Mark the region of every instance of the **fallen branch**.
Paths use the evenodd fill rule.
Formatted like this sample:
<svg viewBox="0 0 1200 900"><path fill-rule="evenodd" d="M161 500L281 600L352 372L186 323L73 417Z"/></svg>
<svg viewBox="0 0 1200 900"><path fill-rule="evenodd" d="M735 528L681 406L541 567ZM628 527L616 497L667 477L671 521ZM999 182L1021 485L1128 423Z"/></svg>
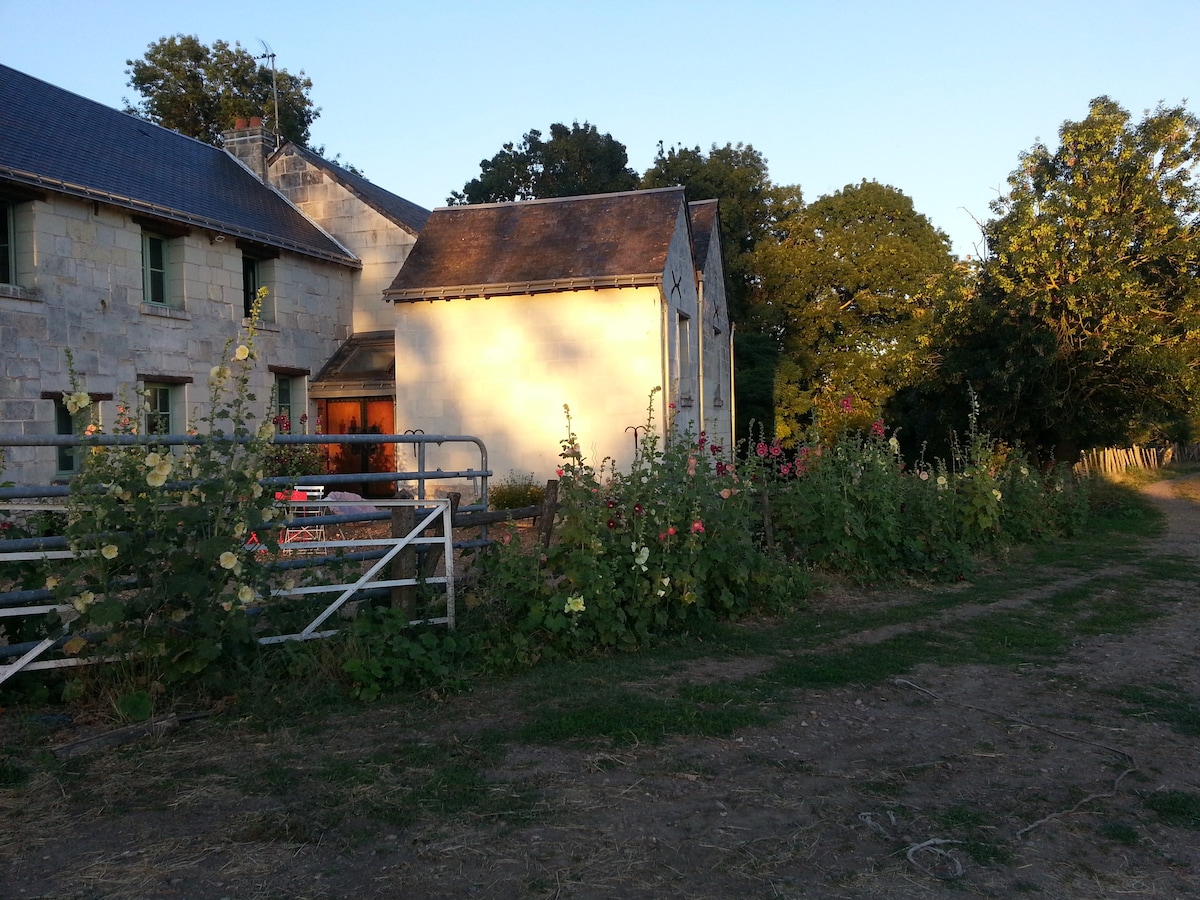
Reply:
<svg viewBox="0 0 1200 900"><path fill-rule="evenodd" d="M910 845L905 851L905 855L910 864L932 877L944 880L948 880L961 877L964 871L962 864L956 857L942 849L940 845L964 843L960 841L949 839L938 839L934 838ZM953 865L953 870L946 874L941 874L918 862L914 857L918 851L930 851L938 857L950 861Z"/></svg>
<svg viewBox="0 0 1200 900"><path fill-rule="evenodd" d="M1114 797L1120 782L1128 775L1137 770L1130 768L1122 772L1115 781L1112 790L1108 792L1091 794L1079 801L1068 810L1052 813L1017 831L1015 836L1020 837L1049 821L1071 815L1084 805L1095 800Z"/></svg>
<svg viewBox="0 0 1200 900"><path fill-rule="evenodd" d="M123 745L148 736L157 736L177 728L183 722L208 716L209 712L198 712L181 715L172 714L143 722L131 724L102 734L80 739L53 749L54 756L59 759L68 759Z"/></svg>

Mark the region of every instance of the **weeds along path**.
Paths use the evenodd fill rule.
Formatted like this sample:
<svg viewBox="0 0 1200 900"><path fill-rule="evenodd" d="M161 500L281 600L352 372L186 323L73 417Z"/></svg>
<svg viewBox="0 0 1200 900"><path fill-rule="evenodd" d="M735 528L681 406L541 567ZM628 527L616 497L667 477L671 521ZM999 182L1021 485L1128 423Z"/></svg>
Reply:
<svg viewBox="0 0 1200 900"><path fill-rule="evenodd" d="M1023 554L1006 568L953 588L837 592L791 620L730 626L711 639L629 657L545 667L520 678L481 684L470 694L349 710L313 710L269 697L251 719L213 717L149 743L60 764L45 757L53 731L34 740L1 732L0 897L96 898L664 898L1091 898L1200 896L1200 620L1196 605L1200 479L1146 489L1167 517L1163 534L1114 529L1097 538Z"/></svg>

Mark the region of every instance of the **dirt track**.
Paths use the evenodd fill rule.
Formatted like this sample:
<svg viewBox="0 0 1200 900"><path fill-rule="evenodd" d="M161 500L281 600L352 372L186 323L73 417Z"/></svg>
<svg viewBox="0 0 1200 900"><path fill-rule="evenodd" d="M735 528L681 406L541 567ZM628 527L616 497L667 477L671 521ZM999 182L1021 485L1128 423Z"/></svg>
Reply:
<svg viewBox="0 0 1200 900"><path fill-rule="evenodd" d="M302 728L271 734L201 722L158 743L113 753L88 771L105 782L84 787L62 773L0 796L0 897L198 898L435 897L707 898L828 897L854 898L1200 896L1200 825L1174 824L1152 810L1155 796L1200 796L1200 739L1135 710L1112 693L1135 686L1185 697L1200 715L1200 630L1194 582L1173 581L1158 597L1166 613L1131 634L1083 638L1051 665L922 667L873 687L797 691L791 712L766 727L743 729L730 739L669 739L659 746L565 748L509 743L487 775L497 796L531 790L537 797L532 816L483 815L391 827L322 808L281 779L275 790L247 792L236 769L270 773L280 742L296 742L290 765L302 768L315 752L358 768L374 767L398 741L425 740L471 753L472 737L521 715L521 702L502 686L453 699L425 726L381 708L344 719L313 737ZM1147 489L1168 516L1168 532L1146 552L1200 559L1200 505L1186 498L1196 484L1164 483ZM1050 572L1037 591L1000 601L1015 611L1058 589L1103 591L1123 573L1117 566L1092 572ZM719 683L746 677L766 662L754 658L715 662L676 675L678 683ZM388 791L387 778L363 783L363 802ZM975 611L956 607L939 625L950 630ZM859 634L850 640L875 643L895 629Z"/></svg>

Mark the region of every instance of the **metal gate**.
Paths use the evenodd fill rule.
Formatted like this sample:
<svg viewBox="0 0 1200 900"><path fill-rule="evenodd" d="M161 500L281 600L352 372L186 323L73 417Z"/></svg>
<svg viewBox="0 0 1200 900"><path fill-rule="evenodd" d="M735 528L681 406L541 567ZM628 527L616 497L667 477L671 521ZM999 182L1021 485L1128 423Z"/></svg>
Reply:
<svg viewBox="0 0 1200 900"><path fill-rule="evenodd" d="M478 500L458 508L462 513L487 509L487 450L480 438L460 435L282 435L275 438L276 444L405 443L415 445L417 470L367 474L306 476L298 479L264 479L264 489L319 485L324 489L367 479L415 485L414 496L386 500L369 498L357 501L304 499L287 503L294 511L279 527L302 526L296 530L302 539L286 542L288 558L277 561L280 569L318 568L334 559L360 561L370 565L355 580L343 583L320 583L273 591L275 597L303 598L336 595L299 632L258 638L261 645L315 639L335 635L338 629L320 627L355 599L400 587L441 584L445 592L445 615L413 620L455 627L455 551L489 544L484 524L478 538L454 542L451 499L425 497L430 482L444 483L460 481L479 486ZM4 575L7 564L74 558L63 536L51 535L34 538L0 539L0 619L67 613L72 607L58 603L50 589L16 590ZM107 657L78 658L54 653L71 637L68 625L61 633L14 644L0 642L0 684L18 672L59 668L112 660ZM0 436L0 446L104 446L150 444L181 445L200 443L205 437L192 435L153 436L103 435L81 440L70 436ZM66 485L0 486L0 516L60 510L71 489ZM414 522L405 534L366 539L329 539L327 528L390 519L393 508L414 508ZM380 577L403 550L410 547L440 548L445 573L413 577ZM446 444L473 443L479 450L479 467L462 470L427 469L429 449ZM436 524L441 534L425 534Z"/></svg>

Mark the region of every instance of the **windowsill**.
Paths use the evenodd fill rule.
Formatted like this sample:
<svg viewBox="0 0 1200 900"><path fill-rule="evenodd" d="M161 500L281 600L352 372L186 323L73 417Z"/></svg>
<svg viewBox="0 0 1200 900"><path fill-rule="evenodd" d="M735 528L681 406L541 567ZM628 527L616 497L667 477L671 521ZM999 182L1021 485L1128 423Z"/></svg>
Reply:
<svg viewBox="0 0 1200 900"><path fill-rule="evenodd" d="M259 331L271 333L281 333L281 328L276 322L265 322L260 320L257 325ZM244 317L241 321L241 326L246 329L251 323L250 318Z"/></svg>
<svg viewBox="0 0 1200 900"><path fill-rule="evenodd" d="M191 316L185 310L154 304L142 302L141 307L141 312L147 315L184 320L190 320Z"/></svg>
<svg viewBox="0 0 1200 900"><path fill-rule="evenodd" d="M22 300L37 302L41 301L41 291L36 288L26 288L19 285L11 284L0 284L0 297L4 298Z"/></svg>

